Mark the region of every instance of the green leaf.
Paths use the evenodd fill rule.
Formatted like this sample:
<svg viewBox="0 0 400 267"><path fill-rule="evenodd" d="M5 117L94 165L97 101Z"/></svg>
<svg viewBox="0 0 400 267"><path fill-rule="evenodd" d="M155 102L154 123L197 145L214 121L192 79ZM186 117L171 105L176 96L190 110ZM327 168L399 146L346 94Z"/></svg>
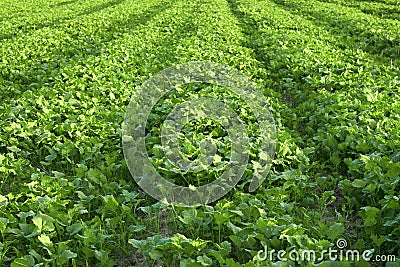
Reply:
<svg viewBox="0 0 400 267"><path fill-rule="evenodd" d="M6 228L8 223L9 223L9 219L7 218L0 217L0 233L3 233L4 232Z"/></svg>
<svg viewBox="0 0 400 267"><path fill-rule="evenodd" d="M145 240L139 240L133 239L129 239L128 242L130 244L135 248L139 249L143 247L147 244L147 241Z"/></svg>
<svg viewBox="0 0 400 267"><path fill-rule="evenodd" d="M189 210L185 210L182 212L183 218L180 216L178 217L180 221L187 225L191 225L195 223L196 222L197 214L197 210L195 209L187 209Z"/></svg>
<svg viewBox="0 0 400 267"><path fill-rule="evenodd" d="M243 229L241 228L236 226L230 222L228 222L227 225L232 231L235 235Z"/></svg>
<svg viewBox="0 0 400 267"><path fill-rule="evenodd" d="M37 228L39 233L43 231L46 232L50 232L55 230L55 228L53 222L54 220L49 216L40 212L32 219L32 221Z"/></svg>
<svg viewBox="0 0 400 267"><path fill-rule="evenodd" d="M18 153L22 150L15 146L11 146L6 148L12 152L17 153Z"/></svg>
<svg viewBox="0 0 400 267"><path fill-rule="evenodd" d="M97 184L105 183L107 181L105 175L99 170L98 169L90 168L87 172L88 179L93 182Z"/></svg>
<svg viewBox="0 0 400 267"><path fill-rule="evenodd" d="M385 241L385 237L384 236L380 236L378 237L377 235L373 234L372 233L371 238L373 242L377 247L381 247L381 246L384 242Z"/></svg>
<svg viewBox="0 0 400 267"><path fill-rule="evenodd" d="M388 169L387 174L386 174L388 178L393 179L399 176L400 176L400 162L396 162L398 163L394 163L390 165Z"/></svg>
<svg viewBox="0 0 400 267"><path fill-rule="evenodd" d="M142 225L130 225L129 227L129 231L132 232L136 232L134 233L140 232L146 229L146 226Z"/></svg>
<svg viewBox="0 0 400 267"><path fill-rule="evenodd" d="M63 250L59 256L62 258L70 259L72 258L76 258L77 256L77 254L69 250L64 250L64 252Z"/></svg>
<svg viewBox="0 0 400 267"><path fill-rule="evenodd" d="M50 236L48 236L44 234L43 234L38 237L38 238L41 243L45 246L49 248L53 246L53 244L49 237Z"/></svg>
<svg viewBox="0 0 400 267"><path fill-rule="evenodd" d="M154 260L157 260L162 258L164 254L160 251L156 249L152 249L149 253L150 258Z"/></svg>
<svg viewBox="0 0 400 267"><path fill-rule="evenodd" d="M222 157L216 154L215 156L214 154L214 158L213 162L214 164L219 163L221 162L222 158Z"/></svg>
<svg viewBox="0 0 400 267"><path fill-rule="evenodd" d="M366 186L367 182L364 180L359 179L355 179L352 183L352 186L358 188L364 188Z"/></svg>
<svg viewBox="0 0 400 267"><path fill-rule="evenodd" d="M56 151L51 150L51 154L45 157L45 159L47 162L51 162L57 157L57 153L54 152Z"/></svg>
<svg viewBox="0 0 400 267"><path fill-rule="evenodd" d="M364 225L367 226L372 226L376 224L377 222L377 217L380 212L380 211L378 208L374 207L366 206L368 207L362 207L361 210L362 210L361 213L364 220Z"/></svg>
<svg viewBox="0 0 400 267"><path fill-rule="evenodd" d="M197 261L201 263L204 266L212 266L213 263L211 258L210 258L205 255L201 256L199 256L197 257Z"/></svg>
<svg viewBox="0 0 400 267"><path fill-rule="evenodd" d="M5 207L8 203L8 199L4 196L0 194L0 207Z"/></svg>
<svg viewBox="0 0 400 267"><path fill-rule="evenodd" d="M223 241L222 243L218 244L215 245L219 248L219 249L222 254L230 253L231 251L231 243L230 243L227 241Z"/></svg>
<svg viewBox="0 0 400 267"><path fill-rule="evenodd" d="M341 237L342 237L342 235L345 231L344 225L341 223L335 223L329 227L328 237L332 240L335 240Z"/></svg>
<svg viewBox="0 0 400 267"><path fill-rule="evenodd" d="M23 258L19 258L15 259L11 264L10 267L30 267L29 261Z"/></svg>
<svg viewBox="0 0 400 267"><path fill-rule="evenodd" d="M69 235L74 235L78 233L79 231L83 229L83 227L81 223L76 223L74 224L69 226L65 229L68 231Z"/></svg>
<svg viewBox="0 0 400 267"><path fill-rule="evenodd" d="M233 267L241 267L241 264L240 264L236 262L231 258L227 258L229 259L226 259L226 266Z"/></svg>
<svg viewBox="0 0 400 267"><path fill-rule="evenodd" d="M370 161L370 157L365 155L360 154L360 160L365 163L368 163Z"/></svg>
<svg viewBox="0 0 400 267"><path fill-rule="evenodd" d="M110 195L107 195L103 197L105 204L105 208L110 211L114 211L117 212L119 208L118 207L118 203L114 196Z"/></svg>

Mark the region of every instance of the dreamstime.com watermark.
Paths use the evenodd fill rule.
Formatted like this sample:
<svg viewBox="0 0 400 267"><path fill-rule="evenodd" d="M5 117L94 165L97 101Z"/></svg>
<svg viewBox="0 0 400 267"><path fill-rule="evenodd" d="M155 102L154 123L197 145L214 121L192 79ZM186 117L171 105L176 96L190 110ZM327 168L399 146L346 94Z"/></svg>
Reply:
<svg viewBox="0 0 400 267"><path fill-rule="evenodd" d="M325 260L336 261L348 261L353 262L357 261L376 262L396 262L396 255L374 255L374 249L361 251L346 249L347 245L347 241L344 239L339 239L336 243L336 248L330 248L326 250L319 251L311 250L291 250L288 252L284 250L279 250L271 249L270 251L266 245L263 250L258 251L257 256L257 260L262 261L267 261L265 260L274 261L276 260L281 261L291 261L300 262L298 261L317 263Z"/></svg>

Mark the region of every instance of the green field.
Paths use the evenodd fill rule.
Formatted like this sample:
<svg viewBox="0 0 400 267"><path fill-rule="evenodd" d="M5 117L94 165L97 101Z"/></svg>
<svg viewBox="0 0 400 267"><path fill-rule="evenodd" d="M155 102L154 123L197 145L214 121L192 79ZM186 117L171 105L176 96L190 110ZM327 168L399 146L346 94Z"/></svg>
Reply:
<svg viewBox="0 0 400 267"><path fill-rule="evenodd" d="M247 266L400 266L400 2L396 0L208 0L142 1L126 0L72 1L46 0L0 0L0 266ZM242 180L225 197L209 205L195 208L176 207L159 203L140 189L129 173L122 150L121 127L130 98L146 80L163 69L191 61L219 62L237 69L253 80L267 99L276 124L277 144L272 169L262 186L256 192L248 193L253 168L251 159ZM346 249L372 252L371 261L333 260L327 257L314 262L302 259L281 260L276 256L263 260L256 256L262 249L293 251L337 249L337 240L347 240ZM184 153L198 154L197 142L204 132L214 135L221 148L218 164L223 165L229 156L229 142L225 141L226 133L213 123L203 127L200 123L187 126L187 140L182 144ZM155 144L159 142L160 120L182 95L176 94L160 103L149 123L149 154L155 167L165 167ZM196 93L224 99L250 124L249 129L257 136L256 123L246 111L246 104L220 90L194 85L183 90L189 95L196 86ZM204 183L216 178L218 171L190 177ZM177 183L185 184L186 178L160 169ZM386 261L378 262L377 255L387 255Z"/></svg>

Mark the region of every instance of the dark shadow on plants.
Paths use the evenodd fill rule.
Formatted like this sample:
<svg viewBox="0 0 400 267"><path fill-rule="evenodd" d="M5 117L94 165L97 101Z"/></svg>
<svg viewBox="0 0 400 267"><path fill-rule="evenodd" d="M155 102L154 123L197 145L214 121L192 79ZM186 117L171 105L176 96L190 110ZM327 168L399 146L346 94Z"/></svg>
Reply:
<svg viewBox="0 0 400 267"><path fill-rule="evenodd" d="M32 31L36 31L46 27L56 27L69 20L71 20L81 16L88 15L101 11L105 9L114 7L117 5L121 4L126 0L114 0L108 2L91 7L84 10L73 15L69 16L55 18L48 21L44 20L40 21L28 21L27 23L23 24L18 23L17 27L13 29L16 31L18 30L18 33L10 33L0 34L0 41L10 39L17 37L21 35L25 35L31 33ZM9 19L11 18L6 18Z"/></svg>
<svg viewBox="0 0 400 267"><path fill-rule="evenodd" d="M284 120L283 122L290 130L302 132L300 136L305 142L307 148L322 148L309 156L311 164L319 163L326 165L316 171L310 167L310 175L329 175L335 174L343 170L345 175L348 175L346 166L340 165L336 171L330 168L330 151L322 151L322 149L336 148L334 146L326 145L326 136L320 140L313 140L313 137L318 137L319 130L324 131L328 125L333 128L336 122L325 120L322 116L318 116L319 112L318 107L307 106L297 101L303 101L310 103L313 97L318 94L314 85L310 86L304 78L309 75L319 78L319 72L311 69L316 65L305 63L303 68L298 68L292 71L285 61L285 57L280 57L281 54L289 53L276 44L282 30L282 37L287 29L271 29L271 35L266 34L266 31L262 31L261 27L267 28L268 21L268 17L256 16L253 12L248 14L242 11L238 0L228 0L229 6L232 12L238 20L245 38L243 45L253 50L256 59L260 62L263 67L268 69L268 78L273 80L271 88L276 89L282 94L285 101L288 101L290 97L294 98L295 105L293 105L291 110L300 119L296 121ZM286 78L293 80L301 91L300 93L295 91L299 89L285 88L283 85ZM297 53L297 48L301 52L306 47L301 44L293 45L293 53ZM328 91L326 93L326 106L330 105L329 99L335 94ZM309 117L302 119L300 117L311 116L317 118L315 125L312 125ZM306 128L301 125L295 128L290 123L298 123L298 121L306 123ZM316 185L311 185L309 190L314 190L322 193ZM297 8L294 3L290 3L291 7L286 9L293 11ZM346 157L347 150L341 153L338 157ZM314 207L301 204L309 209L313 209ZM344 200L340 204L347 204Z"/></svg>
<svg viewBox="0 0 400 267"><path fill-rule="evenodd" d="M131 34L133 30L143 27L147 24L151 23L152 19L161 14L173 6L174 2L170 1L151 6L140 13L131 14L127 19L122 19L113 23L104 31L96 31L95 35L90 37L97 42L89 43L85 38L81 38L79 42L73 44L65 43L58 48L59 54L57 51L51 52L47 55L47 60L40 58L32 59L28 65L28 69L23 72L19 71L7 70L0 74L0 103L6 105L12 101L22 97L27 90L34 92L41 89L45 86L52 87L57 83L61 82L61 73L72 66L78 64L84 66L90 57L96 56L104 52L103 48L112 43L115 39L120 38L121 34ZM154 53L154 47L158 47L156 54L152 60L159 68L178 63L175 55L176 49L180 42L186 38L191 36L197 32L194 20L195 13L193 16L186 16L183 21L178 22L187 26L183 27L177 24L173 26L173 35L166 34L164 38L159 38L151 41L154 46L146 47L144 47L141 54ZM65 162L60 157L52 163L49 167L41 166L40 162L46 154L46 144L38 144L32 154L37 155L29 158L36 159L36 162L31 162L32 165L41 167L43 171L49 171L59 168L64 169ZM115 146L119 147L120 137L112 134L106 138L109 140L116 140ZM84 73L77 73L72 77L66 78L65 82L72 78L83 78ZM78 154L74 158L70 158L75 162L81 162L83 155ZM122 165L120 172L126 174L129 172L126 166ZM42 72L43 66L47 66L51 71L47 73ZM69 169L65 173L66 175L73 174L73 170ZM145 76L149 73L142 73L138 70L140 76ZM92 94L90 89L83 94ZM139 69L140 65L135 64L133 67ZM66 91L62 91L58 93L63 96ZM79 54L78 61L73 56ZM122 150L119 158L123 160ZM69 115L67 114L62 114L66 119ZM111 69L111 73L119 71ZM108 123L106 117L103 122ZM91 87L90 80L87 86ZM143 58L143 63L148 59ZM120 35L114 35L117 31ZM123 71L129 71L126 67ZM123 117L117 118L122 121ZM129 64L127 67L132 68Z"/></svg>
<svg viewBox="0 0 400 267"><path fill-rule="evenodd" d="M264 48L264 45L260 42L256 41L262 38L262 34L259 30L259 22L252 17L239 10L237 0L228 0L229 7L231 10L232 14L236 17L239 22L243 32L246 36L242 46L249 48L254 51L255 58L262 64L264 68L271 69L268 63L271 59L270 57ZM284 63L280 64L278 63L275 67L276 71L272 71L272 80L277 80L273 78L278 78L279 70L284 69ZM275 85L277 84L272 84L275 89ZM270 40L273 42L277 40ZM282 93L284 91L278 90Z"/></svg>
<svg viewBox="0 0 400 267"><path fill-rule="evenodd" d="M109 29L110 30L97 32L92 38L102 42L92 43L88 43L85 38L74 46L68 43L64 43L55 51L51 51L44 59L40 57L36 58L31 58L25 69L13 68L3 70L0 74L0 102L2 106L6 106L19 98L24 97L24 93L29 90L33 93L45 87L51 88L57 83L61 82L61 72L68 68L77 64L84 64L91 57L99 54L104 45L114 40L119 37L112 35L114 31L129 33L136 28L141 27L150 22L155 15L163 12L172 6L172 1L168 3L164 3L152 6L140 13L131 15L127 20L116 21ZM48 171L59 168L64 169L64 163L62 159L56 160L49 167L43 166L40 162L46 154L47 148L45 143L41 143L36 145L31 154L35 156L30 157L32 166L40 166L44 171ZM173 49L174 42L178 44L179 32L176 38L164 43L161 39L154 42L159 42L161 46L171 47L170 53ZM115 146L119 147L120 137L109 135L108 139L116 140ZM81 162L83 156L78 153L76 157L70 158L75 162ZM71 56L81 53L78 62ZM83 78L82 74L78 73L72 78ZM120 170L121 173L129 173L126 167ZM61 96L65 95L67 92L63 90L57 93ZM73 169L68 169L66 175L73 173ZM66 120L70 114L61 114ZM158 60L162 61L163 56L161 53ZM91 94L91 90L87 90L84 94ZM122 151L120 152L121 160L123 159ZM53 121L54 124L63 123ZM83 55L80 51L86 51ZM111 70L111 72L117 72L117 70ZM20 114L14 114L16 117ZM121 116L120 120L124 119ZM88 85L90 89L90 83Z"/></svg>
<svg viewBox="0 0 400 267"><path fill-rule="evenodd" d="M128 19L119 21L113 24L112 28L111 26L111 30L113 29L117 29L121 30L126 31L129 29L131 30L137 28L142 25L145 25L152 20L150 19L153 18L158 14L161 14L173 6L173 2L172 1L168 1L168 2L161 3L154 6L153 6L144 12L140 13L140 15L130 15Z"/></svg>
<svg viewBox="0 0 400 267"><path fill-rule="evenodd" d="M271 29L271 35L262 30L269 22L273 25L274 21L268 21L268 18L257 16L253 13L246 13L241 11L238 0L227 0L228 4L231 11L238 21L244 35L244 40L242 45L254 51L254 57L259 63L261 67L267 70L267 77L258 77L265 81L264 86L279 92L281 99L288 105L284 112L279 115L288 117L281 121L285 128L290 129L290 133L285 134L286 137L278 137L276 158L279 157L280 144L285 142L284 138L296 138L295 142L298 147L302 148L306 145L307 139L312 138L314 133L306 131L305 122L300 118L304 116L304 111L297 107L300 102L304 100L299 98L298 88L303 91L302 95L307 96L312 96L308 93L313 90L308 86L304 78L309 75L312 70L304 68L295 70L290 66L286 56L288 52L283 49L279 44L279 36L284 36L285 28L282 32L278 29ZM294 170L300 167L295 162L287 163L283 163L275 164L272 168L273 171L279 173L289 169ZM301 51L305 48L301 44L293 47L290 52ZM288 80L296 84L296 88L291 86L286 86Z"/></svg>
<svg viewBox="0 0 400 267"><path fill-rule="evenodd" d="M79 0L73 0L69 1L63 1L52 6L55 7L59 7L64 6L75 3Z"/></svg>
<svg viewBox="0 0 400 267"><path fill-rule="evenodd" d="M367 8L359 7L360 11L366 14L372 15L378 18L382 19L386 19L399 20L400 18L400 8L384 7L377 8L371 7Z"/></svg>
<svg viewBox="0 0 400 267"><path fill-rule="evenodd" d="M398 5L398 1L390 2L383 0L359 0L357 1L364 2L377 3L381 3L391 5Z"/></svg>
<svg viewBox="0 0 400 267"><path fill-rule="evenodd" d="M113 0L105 3L94 6L87 9L77 14L76 17L82 16L83 15L87 15L102 11L102 10L113 7L117 5L119 5L126 1L127 0Z"/></svg>
<svg viewBox="0 0 400 267"><path fill-rule="evenodd" d="M310 9L307 7L303 7L299 4L283 1L285 0L274 0L275 3L279 5L284 9L290 12L301 16L311 21L314 25L325 28L328 32L338 40L337 44L340 49L361 49L367 53L376 55L381 57L392 58L398 58L400 54L400 47L399 49L400 40L398 36L393 39L389 39L387 35L374 33L367 29L359 26L357 22L347 18L341 17L336 17L333 12L322 12Z"/></svg>
<svg viewBox="0 0 400 267"><path fill-rule="evenodd" d="M60 70L74 60L73 57L83 51L91 51L82 54L81 62L90 56L100 55L101 51L98 43L105 44L115 39L114 32L118 32L125 33L149 23L153 17L171 7L171 2L151 6L149 9L137 14L133 14L126 20L117 21L105 31L92 37L100 42L95 43L84 39L73 46L67 42L63 46L57 47L60 52L47 57L51 60L45 60L38 58L29 69L25 70L23 74L19 71L9 72L5 70L0 75L0 79L3 93L0 96L0 103L2 103L7 99L14 99L28 89L34 90L41 87L46 83L50 85L59 75ZM49 70L46 72L42 71L45 66ZM52 69L55 72L49 73Z"/></svg>
<svg viewBox="0 0 400 267"><path fill-rule="evenodd" d="M142 12L138 14L134 14L130 15L127 19L120 20L115 22L102 31L102 33L95 35L96 43L84 40L75 46L68 49L64 52L66 58L71 57L83 50L90 50L90 53L85 53L84 56L85 57L96 55L103 53L99 50L98 46L100 42L105 48L105 44L111 42L123 34L130 33L135 29L142 27L146 25L158 14L159 14L172 7L172 2L170 1L165 3L155 5L150 7ZM118 35L113 34L118 32Z"/></svg>
<svg viewBox="0 0 400 267"><path fill-rule="evenodd" d="M317 127L310 127L310 121L308 116L318 116L318 110L314 107L304 105L304 102L308 102L318 95L317 89L330 86L333 87L327 93L327 98L333 94L330 91L342 89L336 87L336 81L329 85L310 82L312 76L317 82L325 75L312 68L317 68L316 63L305 64L304 66L294 66L296 63L287 57L288 53L296 54L303 60L305 59L301 56L306 47L304 43L296 44L286 50L279 45L280 37L284 40L288 27L275 29L274 21L268 21L268 18L247 14L241 11L238 5L239 1L229 0L228 2L232 12L238 20L243 32L245 35L243 46L247 47L254 51L254 56L264 69L268 69L268 77L260 77L267 82L266 86L280 93L283 101L287 103L288 108L287 115L290 116L295 115L293 119L288 118L282 121L283 125L293 131L288 135L298 136L296 143L302 148L310 146L314 137L317 133ZM317 162L326 160L330 161L330 154L323 151L319 151L309 156L311 161ZM282 171L280 164L277 171ZM271 24L272 29L266 25ZM290 167L296 168L296 164ZM253 19L256 17L260 18L257 20ZM266 32L267 28L271 29Z"/></svg>
<svg viewBox="0 0 400 267"><path fill-rule="evenodd" d="M292 71L287 68L287 63L282 60L276 61L275 54L279 54L279 51L275 51L277 49L274 44L278 43L277 39L271 36L265 36L265 33L261 32L259 29L260 22L255 20L254 18L240 11L238 7L238 2L234 0L227 0L231 11L238 20L242 28L242 31L246 36L243 46L247 47L254 51L255 58L262 64L264 68L270 70L268 79L272 80L274 82L270 86L282 94L283 100L289 104L292 108L296 108L296 103L291 96L291 94L287 89L282 86L283 82L283 78L294 76ZM271 44L270 51L266 45ZM269 53L273 48L275 53ZM270 64L274 60L274 65ZM264 41L268 40L268 42Z"/></svg>
<svg viewBox="0 0 400 267"><path fill-rule="evenodd" d="M400 17L400 6L398 7L393 6L395 5L390 5L386 3L377 1L381 4L377 5L376 6L375 2L369 1L344 1L342 2L334 3L341 6L355 8L366 14L372 15L378 18L383 19L391 19L398 20ZM329 3L329 1L320 0L316 0L323 3ZM362 2L369 2L364 4Z"/></svg>
<svg viewBox="0 0 400 267"><path fill-rule="evenodd" d="M6 71L0 70L0 90L7 91L7 96L0 94L2 105L6 100L5 107L9 104L13 108L12 100L29 96L42 96L42 92L34 94L25 91L30 90L34 92L41 90L44 86L60 88L56 96L61 97L74 96L74 91L78 91L83 96L91 95L96 88L91 88L89 78L82 75L94 73L89 71L84 73L72 72L72 76L66 77L63 85L62 71L72 70L74 66L81 66L98 67L102 62L92 60L95 56L108 52L113 59L120 56L117 51L114 55L112 49L118 49L119 37L123 43L122 36L135 35L147 25L153 30L163 32L163 28L158 25L151 24L157 16L161 14L174 5L173 1L160 3L143 10L132 10L132 14L125 19L116 18L119 20L111 23L104 29L80 33L76 42L70 43L63 39L59 46L44 53L46 58L42 58L42 54L31 53L31 57L25 62L23 58L12 58L15 64L8 67ZM93 114L93 124L86 121L90 129L84 137L90 139L99 135L100 141L93 142L104 144L104 148L99 148L98 156L86 151L79 152L73 147L72 153L60 154L45 166L41 166L40 160L45 161L50 148L55 145L54 140L49 140L20 148L30 153L27 165L31 165L42 172L49 173L53 170L61 170L68 179L77 175L73 167L77 164L84 164L89 167L100 168L102 164L108 164L102 155L109 156L110 160L115 163L123 162L123 156L120 147L120 134L117 130L104 132L102 129L116 120L122 120L122 111L114 114L113 118L105 118L100 114ZM162 66L177 63L176 52L178 45L182 45L182 41L197 34L197 28L194 22L196 14L192 12L193 16L185 16L178 20L169 19L176 15L171 13L168 18L164 20L172 24L172 34L156 35L161 38L146 41L149 47L143 47L143 58L138 57L140 62L132 65L121 63L120 67L125 69L138 68L143 61L152 64L145 56L147 51L156 50L154 60ZM52 117L47 121L38 122L37 128L48 126L50 135L54 135L56 139L69 145L79 143L76 136L67 137L65 132L58 132L56 128L68 120L78 124L85 124L85 121L78 121L76 115L85 116L85 108L81 107L74 115L68 108L61 111L62 120L60 123ZM81 190L88 195L93 194L99 197L96 201L101 199L101 192L105 192L107 186L96 184L92 188L86 187ZM124 174L116 177L109 177L113 185L118 178L125 179L133 186L134 182L127 173L127 168L122 164L118 171ZM108 110L112 109L105 102L101 101L92 107L97 110ZM87 82L88 87L76 89L77 78ZM119 70L110 65L110 76L117 75ZM40 69L46 66L55 71L43 74ZM35 116L32 111L25 119L35 121ZM131 84L136 77L127 77L124 82ZM97 208L102 204L91 200L90 205ZM104 247L110 247L115 251L119 250L114 245L104 244ZM152 73L138 71L138 76L147 75ZM0 134L9 134L8 130L1 129ZM94 212L83 219L96 216ZM147 31L141 31L143 40ZM71 161L70 166L66 161L66 157ZM5 146L9 146L9 141L5 140ZM86 171L78 175L84 177ZM61 30L65 25L58 24ZM187 10L191 10L191 6L187 6ZM93 13L100 9L92 9ZM14 112L11 108L6 111ZM67 25L74 27L74 23ZM15 55L10 52L11 58ZM103 48L113 47L108 50ZM39 39L45 37L39 35ZM34 103L36 99L30 99ZM89 17L87 23L91 22ZM22 103L27 99L22 99ZM36 108L40 112L40 107ZM89 160L84 158L89 156ZM30 177L26 177L28 182ZM88 106L92 105L91 101Z"/></svg>

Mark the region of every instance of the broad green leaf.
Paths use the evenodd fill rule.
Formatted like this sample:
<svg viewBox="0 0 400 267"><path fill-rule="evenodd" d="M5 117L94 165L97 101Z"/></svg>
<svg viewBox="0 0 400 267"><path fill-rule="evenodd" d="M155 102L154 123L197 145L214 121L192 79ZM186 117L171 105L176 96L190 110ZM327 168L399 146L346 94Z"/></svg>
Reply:
<svg viewBox="0 0 400 267"><path fill-rule="evenodd" d="M49 248L53 246L53 244L49 237L50 236L48 236L44 234L43 234L39 236L38 239L43 245Z"/></svg>
<svg viewBox="0 0 400 267"><path fill-rule="evenodd" d="M345 231L344 225L341 223L333 223L329 228L328 236L331 240L336 241L334 240L344 237L342 236Z"/></svg>
<svg viewBox="0 0 400 267"><path fill-rule="evenodd" d="M10 266L13 267L30 267L29 261L23 258L18 258L16 259L12 262Z"/></svg>
<svg viewBox="0 0 400 267"><path fill-rule="evenodd" d="M37 228L38 230L38 232L49 232L54 231L55 228L53 223L54 219L49 216L40 212L36 215L36 216L32 218L32 221Z"/></svg>
<svg viewBox="0 0 400 267"><path fill-rule="evenodd" d="M77 254L69 250L64 250L64 252L63 250L59 256L62 258L70 259L72 258L76 258L77 256Z"/></svg>
<svg viewBox="0 0 400 267"><path fill-rule="evenodd" d="M76 234L83 229L83 227L81 223L76 223L74 224L69 226L65 229L69 232L69 235L74 235Z"/></svg>
<svg viewBox="0 0 400 267"><path fill-rule="evenodd" d="M212 266L213 263L211 258L210 258L205 255L201 256L199 256L197 257L197 261L201 263L204 266Z"/></svg>
<svg viewBox="0 0 400 267"><path fill-rule="evenodd" d="M230 222L228 222L227 225L232 231L235 235L242 230L241 228L236 226Z"/></svg>
<svg viewBox="0 0 400 267"><path fill-rule="evenodd" d="M380 212L379 208L373 207L368 206L366 207L361 208L362 212L361 213L364 220L364 225L367 226L372 226L376 224L377 222L377 216Z"/></svg>
<svg viewBox="0 0 400 267"><path fill-rule="evenodd" d="M352 186L358 188L364 188L366 186L367 182L364 180L359 179L355 179L352 183Z"/></svg>

